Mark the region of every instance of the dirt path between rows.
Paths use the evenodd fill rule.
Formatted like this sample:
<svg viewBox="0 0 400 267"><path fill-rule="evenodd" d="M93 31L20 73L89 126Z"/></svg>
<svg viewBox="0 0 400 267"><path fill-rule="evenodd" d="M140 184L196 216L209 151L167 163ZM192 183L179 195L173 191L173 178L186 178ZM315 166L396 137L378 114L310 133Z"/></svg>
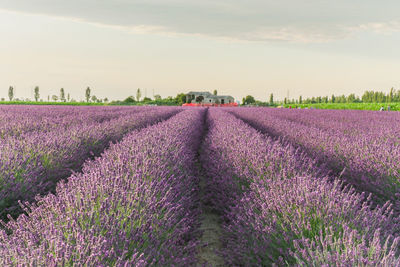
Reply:
<svg viewBox="0 0 400 267"><path fill-rule="evenodd" d="M202 208L201 223L200 229L203 233L200 239L201 243L198 252L197 259L198 257L198 262L197 266L217 266L215 267L225 266L223 258L217 253L221 248L221 233L222 233L220 217L213 209L213 207L203 201L201 204ZM200 184L201 194L204 195L205 186L204 180L206 177L202 175Z"/></svg>
<svg viewBox="0 0 400 267"><path fill-rule="evenodd" d="M206 193L207 189L206 187L208 178L200 161L201 149L205 138L208 132L207 127L204 130L202 143L200 146L197 165L198 169L198 174L200 178L200 187L199 198L201 202L200 205L202 213L200 219L201 223L200 230L203 233L200 239L201 244L200 245L197 252L197 266L213 266L217 267L226 266L223 257L217 253L219 252L222 246L221 239L222 232L220 215L216 212L211 203L207 200ZM208 109L204 116L204 125L207 125L207 117Z"/></svg>

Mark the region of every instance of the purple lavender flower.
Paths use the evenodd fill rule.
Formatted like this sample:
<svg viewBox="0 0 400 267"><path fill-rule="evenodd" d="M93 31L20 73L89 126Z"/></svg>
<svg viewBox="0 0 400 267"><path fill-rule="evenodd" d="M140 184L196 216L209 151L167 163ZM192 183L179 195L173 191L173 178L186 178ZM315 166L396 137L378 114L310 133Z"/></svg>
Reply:
<svg viewBox="0 0 400 267"><path fill-rule="evenodd" d="M204 109L184 111L166 121L129 134L119 143L111 145L99 159L85 163L82 174L74 174L65 182L59 182L56 195L50 194L38 200L36 205L26 204L27 214L19 216L17 220L11 220L6 226L6 230L12 232L8 236L5 231L0 231L0 265L39 265L50 266L61 265L132 266L193 264L197 243L195 235L198 224L197 194L198 180L193 174L195 159L199 144L204 113Z"/></svg>
<svg viewBox="0 0 400 267"><path fill-rule="evenodd" d="M312 266L343 266L366 262L375 264L382 258L393 266L400 264L398 245L400 225L400 218L394 216L389 202L383 206L371 206L369 201L364 201L367 197L356 192L353 188L346 186L336 178L328 175L327 169L318 167L317 161L311 158L305 153L284 141L266 136L232 115L217 109L210 109L208 120L209 131L203 146L203 165L208 167L210 199L221 213L225 222L223 239L224 245L222 253L229 265L253 266L289 265ZM242 113L242 109L234 111L239 117Z"/></svg>

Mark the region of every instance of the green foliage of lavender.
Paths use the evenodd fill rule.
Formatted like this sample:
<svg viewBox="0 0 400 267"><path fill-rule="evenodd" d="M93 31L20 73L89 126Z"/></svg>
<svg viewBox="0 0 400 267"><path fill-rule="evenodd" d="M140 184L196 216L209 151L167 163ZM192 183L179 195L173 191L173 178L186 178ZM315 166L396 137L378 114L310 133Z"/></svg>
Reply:
<svg viewBox="0 0 400 267"><path fill-rule="evenodd" d="M208 123L209 132L203 147L204 155L202 159L208 170L208 174L211 178L208 187L211 192L209 196L223 216L225 222L224 231L224 247L222 252L228 265L253 266L294 266L398 266L400 262L398 254L400 222L400 217L394 215L389 202L383 206L371 206L369 201L365 201L365 196L356 192L351 187L343 185L337 178L328 176L328 170L317 166L317 162L293 146L281 140L275 140L260 133L232 115L218 109L210 109ZM235 112L240 115L242 110Z"/></svg>

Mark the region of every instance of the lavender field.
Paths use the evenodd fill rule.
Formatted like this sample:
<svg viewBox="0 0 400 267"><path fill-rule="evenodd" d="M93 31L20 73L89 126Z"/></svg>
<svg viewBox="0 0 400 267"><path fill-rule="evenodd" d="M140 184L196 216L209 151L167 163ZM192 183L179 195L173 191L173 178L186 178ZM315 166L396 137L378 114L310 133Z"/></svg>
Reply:
<svg viewBox="0 0 400 267"><path fill-rule="evenodd" d="M0 106L0 266L389 266L400 266L400 113L394 112L314 110L297 110L262 108L106 107L30 106Z"/></svg>

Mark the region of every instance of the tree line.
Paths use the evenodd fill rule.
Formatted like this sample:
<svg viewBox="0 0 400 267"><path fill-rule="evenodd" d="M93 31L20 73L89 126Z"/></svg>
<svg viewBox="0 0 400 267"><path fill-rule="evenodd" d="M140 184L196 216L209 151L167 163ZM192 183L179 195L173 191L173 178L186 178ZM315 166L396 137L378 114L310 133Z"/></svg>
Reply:
<svg viewBox="0 0 400 267"><path fill-rule="evenodd" d="M298 99L289 99L285 97L283 101L274 101L274 97L272 92L269 97L269 100L264 102L256 100L253 96L249 95L242 99L242 104L249 105L274 106L281 104L305 104L328 103L395 103L400 102L400 90L393 89L392 87L388 94L381 91L365 91L361 97L354 95L356 94L343 95L339 95L323 96L304 98L300 95Z"/></svg>
<svg viewBox="0 0 400 267"><path fill-rule="evenodd" d="M71 98L70 94L65 92L64 88L61 88L59 92L59 96L54 94L50 96L49 94L47 97L47 101L50 102L50 101L57 102L77 102L75 99ZM101 99L96 96L91 94L91 88L87 87L85 91L85 98L87 103L108 103L108 98ZM20 101L19 99L15 98L14 99L15 94L14 87L10 86L8 91L8 95L9 101ZM38 85L34 89L34 96L35 102L41 102L45 101L40 97L40 90ZM3 99L2 97L1 101L5 101L4 97Z"/></svg>
<svg viewBox="0 0 400 267"><path fill-rule="evenodd" d="M305 99L300 95L298 99L289 99L285 97L283 101L275 101L272 92L266 102L257 100L253 96L248 95L242 99L242 105L276 106L280 104L305 104L328 103L391 103L400 102L400 90L393 89L392 87L388 94L381 91L365 91L361 97L354 95L356 94L342 95L338 95L311 97ZM131 95L122 101L112 101L111 104L145 104L168 105L181 105L194 100L197 102L202 102L202 98L195 99L187 98L186 93L178 93L175 97L169 96L167 98L163 98L158 94L153 96L153 99L149 97L142 97L142 92L140 88L135 91L135 96ZM47 95L47 101L60 102L79 102L69 96L71 95L65 92L64 88L61 88L58 95ZM92 94L92 89L88 86L85 90L85 99L87 103L109 103L108 98L99 98ZM36 102L44 102L40 97L40 90L37 85L34 89L34 98ZM14 87L10 85L8 92L9 101L19 101L19 99L14 99ZM217 90L214 90L212 94L217 95ZM0 101L6 101L3 97Z"/></svg>
<svg viewBox="0 0 400 267"><path fill-rule="evenodd" d="M392 87L389 93L385 93L381 91L365 91L361 97L357 96L354 94L350 94L346 96L342 95L337 96L333 95L330 97L326 96L322 97L321 96L317 97L313 97L302 100L301 96L299 97L298 102L300 104L329 103L393 103L400 102L400 90L396 90Z"/></svg>
<svg viewBox="0 0 400 267"><path fill-rule="evenodd" d="M152 98L146 96L142 98L142 92L140 88L137 88L135 96L132 95L126 98L125 100L121 101L114 101L111 103L116 104L138 104L169 105L181 105L186 102L186 94L184 93L178 93L175 97L169 96L167 98L163 98L158 94L154 95L152 100Z"/></svg>
<svg viewBox="0 0 400 267"><path fill-rule="evenodd" d="M154 95L153 99L148 97L142 97L142 92L140 88L136 89L136 94L128 97L124 100L120 101L118 100L110 102L108 98L99 98L92 94L92 89L89 87L87 87L84 92L85 99L87 103L103 103L128 105L135 104L146 104L169 105L181 105L186 102L186 93L178 93L175 97L169 96L163 99L159 94ZM53 94L47 96L47 102L79 102L72 98L71 98L70 94L66 92L64 88L61 88L58 95ZM22 100L15 97L15 90L13 86L10 86L8 92L8 97L9 101L13 101L17 102ZM34 102L46 102L41 98L39 85L34 88ZM3 97L0 101L6 101ZM26 99L26 101L30 102L30 99Z"/></svg>

